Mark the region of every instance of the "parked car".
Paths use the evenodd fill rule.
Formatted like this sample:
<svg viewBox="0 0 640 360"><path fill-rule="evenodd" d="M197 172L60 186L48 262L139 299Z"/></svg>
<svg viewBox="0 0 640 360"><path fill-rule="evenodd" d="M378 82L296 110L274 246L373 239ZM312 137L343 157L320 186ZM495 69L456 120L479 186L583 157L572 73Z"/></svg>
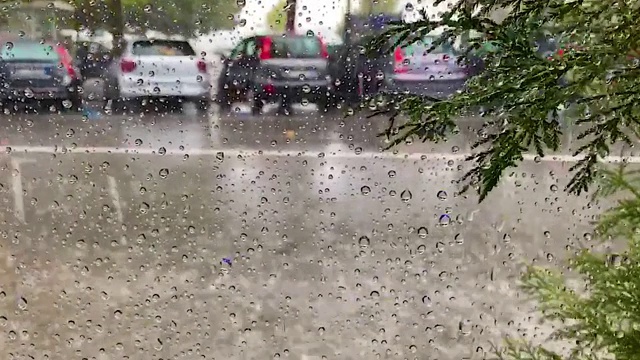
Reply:
<svg viewBox="0 0 640 360"><path fill-rule="evenodd" d="M65 109L79 110L82 106L82 98L81 94L82 80L79 69L75 65L70 53L64 46L50 43L43 43L39 41L22 39L3 42L0 51L0 100L4 108L12 108L18 103L26 103L39 104L52 102L57 103L60 110Z"/></svg>
<svg viewBox="0 0 640 360"><path fill-rule="evenodd" d="M260 113L265 103L280 101L280 107L290 112L291 103L306 101L318 104L323 111L330 109L333 103L332 80L328 72L328 54L326 45L317 36L290 34L280 35L256 36L245 39L231 52L230 56L224 58L224 68L218 82L217 99L223 110L229 111L233 102L246 101L250 103L253 115Z"/></svg>
<svg viewBox="0 0 640 360"><path fill-rule="evenodd" d="M189 42L180 40L164 40L132 39L125 41L123 53L118 58L111 62L104 77L106 103L110 105L113 111L127 111L136 108L143 100L156 101L164 101L179 104L192 101L200 112L207 112L210 105L210 77L207 64L204 59L198 57Z"/></svg>

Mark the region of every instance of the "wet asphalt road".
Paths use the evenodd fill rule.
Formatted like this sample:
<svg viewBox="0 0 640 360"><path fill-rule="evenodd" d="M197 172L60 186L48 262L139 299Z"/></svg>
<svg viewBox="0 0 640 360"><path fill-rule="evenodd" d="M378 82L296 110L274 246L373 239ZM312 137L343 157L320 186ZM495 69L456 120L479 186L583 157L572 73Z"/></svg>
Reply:
<svg viewBox="0 0 640 360"><path fill-rule="evenodd" d="M588 244L591 217L604 205L587 206L586 198L569 197L561 192L570 164L559 162L528 162L508 176L501 187L479 206L474 196L455 196L455 184L465 167L460 158L470 148L471 128L477 127L480 119L465 119L462 133L446 144L414 143L400 146L397 153L379 153L385 142L375 134L384 128L385 119L319 114L313 109L299 108L294 116L232 114L200 116L188 107L183 114L92 115L2 115L0 170L0 344L7 359L45 358L58 359L447 359L482 358L499 335L532 334L549 330L536 324L513 282L524 263L558 264L567 251Z"/></svg>

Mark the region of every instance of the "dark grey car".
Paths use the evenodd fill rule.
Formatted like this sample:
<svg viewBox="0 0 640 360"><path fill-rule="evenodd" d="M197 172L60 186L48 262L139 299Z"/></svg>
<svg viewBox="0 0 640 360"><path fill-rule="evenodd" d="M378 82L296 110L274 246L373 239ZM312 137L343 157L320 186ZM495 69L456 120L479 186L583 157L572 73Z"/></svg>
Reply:
<svg viewBox="0 0 640 360"><path fill-rule="evenodd" d="M232 103L239 101L250 102L253 114L260 113L265 103L280 102L281 107L289 111L292 103L303 102L317 103L321 109L326 110L332 105L333 94L332 81L328 72L328 53L325 45L316 35L294 35L288 34L251 37L242 41L231 53L229 57L224 58L224 68L218 82L218 94L217 99L223 109L230 110Z"/></svg>
<svg viewBox="0 0 640 360"><path fill-rule="evenodd" d="M410 93L416 95L424 95L436 98L442 98L447 97L462 89L470 75L469 67L459 62L461 54L450 44L443 44L430 51L437 37L428 36L405 47L396 48L391 62L393 66L389 68L385 76L383 91L390 92Z"/></svg>

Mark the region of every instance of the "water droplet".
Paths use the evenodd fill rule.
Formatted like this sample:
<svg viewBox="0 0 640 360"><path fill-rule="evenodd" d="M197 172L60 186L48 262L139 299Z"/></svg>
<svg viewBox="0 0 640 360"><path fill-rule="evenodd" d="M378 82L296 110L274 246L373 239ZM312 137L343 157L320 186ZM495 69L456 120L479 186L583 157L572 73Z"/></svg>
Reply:
<svg viewBox="0 0 640 360"><path fill-rule="evenodd" d="M456 234L454 238L454 241L458 244L464 244L464 239L462 235L463 234Z"/></svg>
<svg viewBox="0 0 640 360"><path fill-rule="evenodd" d="M164 179L165 178L167 178L169 174L169 170L166 168L162 168L159 172L159 176Z"/></svg>
<svg viewBox="0 0 640 360"><path fill-rule="evenodd" d="M222 152L217 152L215 157L218 162L220 163L224 161L224 153Z"/></svg>
<svg viewBox="0 0 640 360"><path fill-rule="evenodd" d="M423 243L423 245L419 245L416 251L417 251L418 254L424 254L426 251L426 247Z"/></svg>
<svg viewBox="0 0 640 360"><path fill-rule="evenodd" d="M370 194L371 190L369 186L363 186L362 185L361 190L362 195L366 195L365 196Z"/></svg>
<svg viewBox="0 0 640 360"><path fill-rule="evenodd" d="M451 221L451 217L447 214L444 214L440 216L439 220L439 224L442 226L447 226L449 225Z"/></svg>
<svg viewBox="0 0 640 360"><path fill-rule="evenodd" d="M142 202L139 209L140 213L144 214L148 213L149 209L150 209L150 205L148 203L144 202Z"/></svg>
<svg viewBox="0 0 640 360"><path fill-rule="evenodd" d="M26 310L28 305L26 298L22 297L20 297L17 304L18 308L22 310Z"/></svg>
<svg viewBox="0 0 640 360"><path fill-rule="evenodd" d="M420 227L418 230L418 234L420 238L426 238L428 234L428 229L425 227Z"/></svg>
<svg viewBox="0 0 640 360"><path fill-rule="evenodd" d="M370 239L366 236L361 236L358 242L360 247L363 248L365 248L369 246L370 244Z"/></svg>
<svg viewBox="0 0 640 360"><path fill-rule="evenodd" d="M472 325L470 321L465 319L465 320L460 321L459 324L458 329L461 334L465 336L471 334Z"/></svg>
<svg viewBox="0 0 640 360"><path fill-rule="evenodd" d="M438 191L437 195L438 199L443 200L447 199L448 195L447 194L444 190L439 190L441 191Z"/></svg>
<svg viewBox="0 0 640 360"><path fill-rule="evenodd" d="M405 202L409 202L412 198L412 193L408 190L404 190L400 195L402 201Z"/></svg>
<svg viewBox="0 0 640 360"><path fill-rule="evenodd" d="M503 235L503 242L507 244L511 242L511 238L510 233L509 235L508 233Z"/></svg>
<svg viewBox="0 0 640 360"><path fill-rule="evenodd" d="M396 175L396 171L392 170L391 169L388 173L388 175L390 178L394 178Z"/></svg>
<svg viewBox="0 0 640 360"><path fill-rule="evenodd" d="M166 148L164 147L160 147L158 151L159 154L161 155L165 155L166 153Z"/></svg>
<svg viewBox="0 0 640 360"><path fill-rule="evenodd" d="M138 138L137 140L136 138L134 142L136 146L140 146L144 143L143 142L142 140Z"/></svg>

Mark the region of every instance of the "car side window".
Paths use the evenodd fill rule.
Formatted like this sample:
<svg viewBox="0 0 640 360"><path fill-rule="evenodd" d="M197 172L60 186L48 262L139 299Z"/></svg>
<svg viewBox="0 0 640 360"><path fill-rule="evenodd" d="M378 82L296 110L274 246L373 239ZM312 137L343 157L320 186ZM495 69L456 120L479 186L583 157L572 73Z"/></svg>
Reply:
<svg viewBox="0 0 640 360"><path fill-rule="evenodd" d="M230 55L230 59L235 60L239 59L245 52L246 48L247 41L245 40L238 45L233 49Z"/></svg>
<svg viewBox="0 0 640 360"><path fill-rule="evenodd" d="M257 51L257 47L256 38L251 38L247 40L247 46L246 53L248 57L252 57L256 56Z"/></svg>

